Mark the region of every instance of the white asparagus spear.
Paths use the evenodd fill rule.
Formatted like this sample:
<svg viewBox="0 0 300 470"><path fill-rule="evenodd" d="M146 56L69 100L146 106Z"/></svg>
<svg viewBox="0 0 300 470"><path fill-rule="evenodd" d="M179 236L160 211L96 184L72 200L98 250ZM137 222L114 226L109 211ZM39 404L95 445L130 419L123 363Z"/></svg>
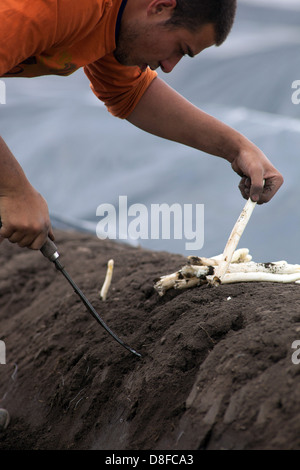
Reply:
<svg viewBox="0 0 300 470"><path fill-rule="evenodd" d="M245 263L238 264L232 263L228 266L227 273L243 273L256 272L276 274L300 274L300 265L294 265L288 264L284 261L280 262L268 263L257 263L253 262Z"/></svg>
<svg viewBox="0 0 300 470"><path fill-rule="evenodd" d="M185 275L186 276L199 278L201 276L205 276L209 274L209 269L204 267L215 266L221 261L222 254L209 258L194 256L188 256L188 259L191 264L189 265L183 266L183 268L171 274L167 274L161 277L155 281L154 289L161 295L165 295L163 294L168 290L174 288L176 283L183 280L182 278L186 279ZM248 248L241 248L235 251L232 258L232 262L235 263L249 262L253 259L249 252ZM191 287L191 282L186 283L185 280L182 284L182 287L184 283L187 287Z"/></svg>
<svg viewBox="0 0 300 470"><path fill-rule="evenodd" d="M284 262L267 263L265 264L252 262L238 265L233 263L229 264L228 272L224 275L222 283L226 284L244 282L260 282L295 283L300 284L300 265L290 265ZM154 286L155 289L162 297L168 289L186 289L206 283L208 280L209 266L199 266L187 265L175 273L161 277Z"/></svg>
<svg viewBox="0 0 300 470"><path fill-rule="evenodd" d="M244 262L251 261L252 257L249 253L249 249L245 248L241 248L234 251L231 262L234 263L240 263ZM216 256L213 256L213 259L220 262L221 261L223 260L223 253L220 254Z"/></svg>
<svg viewBox="0 0 300 470"><path fill-rule="evenodd" d="M234 253L241 237L248 222L257 203L252 201L250 197L244 207L231 233L223 253L223 258L216 270L214 277L209 279L209 282L213 284L213 285L217 285L221 283L231 261Z"/></svg>
<svg viewBox="0 0 300 470"><path fill-rule="evenodd" d="M106 276L102 287L100 293L100 298L104 301L106 300L108 291L111 283L113 271L114 264L114 260L112 259L111 258L108 262Z"/></svg>
<svg viewBox="0 0 300 470"><path fill-rule="evenodd" d="M300 277L300 265L291 265L284 261L280 262L268 263L257 263L252 261L245 263L232 263L228 265L227 273L249 273L251 272L256 273L285 274L298 274ZM187 265L180 269L180 273L185 277L201 277L209 275L209 266ZM217 267L216 265L213 270L216 271Z"/></svg>
<svg viewBox="0 0 300 470"><path fill-rule="evenodd" d="M189 260L191 264L195 265L204 266L214 266L219 265L222 260L223 254L221 254L211 258L191 256L188 256L188 260ZM249 250L245 248L243 248L235 251L232 257L231 263L244 263L249 262L252 260L252 256L249 254Z"/></svg>
<svg viewBox="0 0 300 470"><path fill-rule="evenodd" d="M238 273L228 273L224 275L222 282L224 284L244 282L266 282L287 283L298 282L300 279L300 273L288 274L275 274L263 272L251 272L245 273L240 272Z"/></svg>
<svg viewBox="0 0 300 470"><path fill-rule="evenodd" d="M295 273L283 274L276 274L268 272L249 272L226 273L223 279L223 284L239 283L246 282L263 282L286 283L300 283L300 272ZM204 284L207 282L197 277L188 279L184 279L176 281L174 287L176 289L181 289L188 288L196 286L200 284Z"/></svg>

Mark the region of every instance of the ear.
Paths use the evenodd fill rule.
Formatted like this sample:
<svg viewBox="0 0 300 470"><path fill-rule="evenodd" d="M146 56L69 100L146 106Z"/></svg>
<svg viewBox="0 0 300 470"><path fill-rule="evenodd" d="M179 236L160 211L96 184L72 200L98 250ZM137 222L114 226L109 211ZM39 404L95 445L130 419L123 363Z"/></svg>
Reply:
<svg viewBox="0 0 300 470"><path fill-rule="evenodd" d="M147 15L149 16L154 15L158 15L167 14L169 17L177 4L176 0L150 0L150 1L147 7Z"/></svg>

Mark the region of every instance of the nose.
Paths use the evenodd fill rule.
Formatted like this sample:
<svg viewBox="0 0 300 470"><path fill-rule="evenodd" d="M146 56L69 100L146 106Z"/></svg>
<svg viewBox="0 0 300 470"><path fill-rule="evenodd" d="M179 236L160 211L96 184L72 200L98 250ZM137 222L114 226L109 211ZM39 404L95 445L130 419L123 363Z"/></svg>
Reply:
<svg viewBox="0 0 300 470"><path fill-rule="evenodd" d="M170 73L178 63L181 60L182 56L176 56L176 57L164 60L160 62L160 66L163 72L168 73Z"/></svg>

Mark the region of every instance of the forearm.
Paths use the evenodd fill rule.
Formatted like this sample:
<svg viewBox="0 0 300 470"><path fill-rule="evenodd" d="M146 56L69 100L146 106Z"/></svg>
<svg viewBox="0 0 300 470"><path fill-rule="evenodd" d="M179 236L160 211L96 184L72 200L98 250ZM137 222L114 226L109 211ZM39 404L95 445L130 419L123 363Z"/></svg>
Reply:
<svg viewBox="0 0 300 470"><path fill-rule="evenodd" d="M152 83L144 95L135 109L129 117L128 121L140 128L157 136L178 142L216 156L220 156L231 162L242 146L251 145L249 141L238 132L211 116L201 110L189 102L157 77Z"/></svg>
<svg viewBox="0 0 300 470"><path fill-rule="evenodd" d="M1 137L0 137L0 215L1 219L0 238L0 242L5 238L9 239L12 243L18 243L19 246L23 247L27 246L33 249L39 249L44 243L48 235L53 239L53 233L51 227L47 204L43 198L33 187L27 179L23 170Z"/></svg>
<svg viewBox="0 0 300 470"><path fill-rule="evenodd" d="M206 153L224 158L231 164L234 171L244 178L240 186L243 197L249 197L261 203L266 202L271 199L283 182L283 178L263 153L248 139L240 133L194 106L157 77L151 84L128 119L134 125L150 133L197 149ZM262 185L265 179L266 183L264 190Z"/></svg>
<svg viewBox="0 0 300 470"><path fill-rule="evenodd" d="M0 137L0 197L7 196L11 194L15 194L16 190L21 191L23 186L25 186L29 184L27 179L20 165L7 146L2 137Z"/></svg>

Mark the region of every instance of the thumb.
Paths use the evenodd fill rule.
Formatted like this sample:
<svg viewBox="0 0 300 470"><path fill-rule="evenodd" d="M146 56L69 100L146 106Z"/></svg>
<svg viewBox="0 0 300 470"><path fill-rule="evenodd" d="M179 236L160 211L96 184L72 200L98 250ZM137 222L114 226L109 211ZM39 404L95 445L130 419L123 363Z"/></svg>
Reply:
<svg viewBox="0 0 300 470"><path fill-rule="evenodd" d="M49 238L53 241L55 241L55 237L52 229L52 226L49 230L48 234Z"/></svg>
<svg viewBox="0 0 300 470"><path fill-rule="evenodd" d="M258 202L260 199L262 195L264 187L264 180L262 176L254 178L251 179L250 196L250 197L253 202Z"/></svg>

